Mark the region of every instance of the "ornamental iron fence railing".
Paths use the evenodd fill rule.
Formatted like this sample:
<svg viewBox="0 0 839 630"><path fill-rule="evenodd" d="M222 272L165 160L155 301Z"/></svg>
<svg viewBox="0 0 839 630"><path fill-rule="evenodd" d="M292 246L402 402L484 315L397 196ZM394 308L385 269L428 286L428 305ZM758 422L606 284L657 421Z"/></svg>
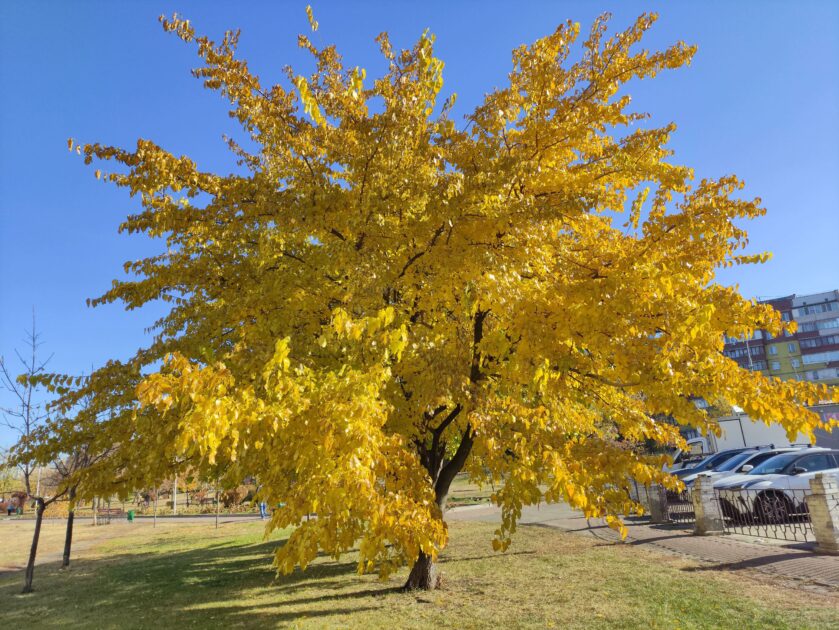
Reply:
<svg viewBox="0 0 839 630"><path fill-rule="evenodd" d="M809 490L799 489L717 489L715 493L723 520L726 532L758 537L797 542L813 542L815 538L805 497L811 494Z"/></svg>
<svg viewBox="0 0 839 630"><path fill-rule="evenodd" d="M696 521L692 493L691 488L687 488L680 492L669 490L666 493L666 503L669 520L676 523L691 523Z"/></svg>
<svg viewBox="0 0 839 630"><path fill-rule="evenodd" d="M641 484L634 480L631 480L629 487L629 495L632 500L642 505L647 513L650 513L651 507L650 494L651 490L648 486Z"/></svg>

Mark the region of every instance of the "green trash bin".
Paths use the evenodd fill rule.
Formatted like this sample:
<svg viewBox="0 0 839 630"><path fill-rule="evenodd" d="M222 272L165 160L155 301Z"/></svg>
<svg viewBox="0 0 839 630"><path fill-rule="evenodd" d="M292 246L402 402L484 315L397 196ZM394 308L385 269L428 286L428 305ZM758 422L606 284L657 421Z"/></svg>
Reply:
<svg viewBox="0 0 839 630"><path fill-rule="evenodd" d="M135 512L134 510L130 510L128 511L127 512L127 521L133 523L134 521Z"/></svg>

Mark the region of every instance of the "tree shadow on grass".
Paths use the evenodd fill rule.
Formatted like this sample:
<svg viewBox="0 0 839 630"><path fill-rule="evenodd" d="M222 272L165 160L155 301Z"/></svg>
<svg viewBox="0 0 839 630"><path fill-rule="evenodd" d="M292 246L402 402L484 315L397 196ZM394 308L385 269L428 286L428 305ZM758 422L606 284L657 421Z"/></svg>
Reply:
<svg viewBox="0 0 839 630"><path fill-rule="evenodd" d="M438 564L455 563L484 560L497 560L512 556L531 555L535 555L537 551L529 550L524 550L518 551L495 552L491 554L487 554L478 556L462 557L457 556L451 557L443 557L438 560Z"/></svg>
<svg viewBox="0 0 839 630"><path fill-rule="evenodd" d="M37 617L39 627L55 626L86 627L92 623L106 627L171 627L181 624L204 627L249 627L313 617L333 617L333 623L340 624L343 615L379 609L377 598L397 592L396 586L356 576L357 562L334 562L321 557L305 571L297 570L288 576L277 576L272 563L274 551L285 541L271 541L260 543L236 544L212 544L196 549L135 554L118 554L97 560L77 560L69 571L59 571L56 565L38 566L35 578L35 594L23 597L10 597L20 592L20 580L7 580L0 584L0 600L12 603L3 609L12 627L32 627L36 620L30 613L33 606L43 613Z"/></svg>

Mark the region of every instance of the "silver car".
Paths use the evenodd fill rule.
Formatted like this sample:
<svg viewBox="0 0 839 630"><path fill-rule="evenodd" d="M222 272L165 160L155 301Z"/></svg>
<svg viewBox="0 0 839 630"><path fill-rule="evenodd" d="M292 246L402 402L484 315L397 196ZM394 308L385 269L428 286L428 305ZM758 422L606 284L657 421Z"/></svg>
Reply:
<svg viewBox="0 0 839 630"><path fill-rule="evenodd" d="M705 471L705 475L710 475L714 481L714 488L720 487L716 485L723 479L736 475L744 475L765 461L779 454L801 450L801 447L788 447L786 448L771 448L760 450L751 450L743 452L725 461L709 471ZM687 487L691 487L700 473L683 476L682 480Z"/></svg>
<svg viewBox="0 0 839 630"><path fill-rule="evenodd" d="M720 498L720 505L724 516L741 518L750 517L758 522L771 524L784 523L799 517L804 518L808 512L804 498L810 489L809 482L818 473L834 474L839 480L839 451L820 448L808 448L776 455L768 459L745 474L733 475L714 483Z"/></svg>

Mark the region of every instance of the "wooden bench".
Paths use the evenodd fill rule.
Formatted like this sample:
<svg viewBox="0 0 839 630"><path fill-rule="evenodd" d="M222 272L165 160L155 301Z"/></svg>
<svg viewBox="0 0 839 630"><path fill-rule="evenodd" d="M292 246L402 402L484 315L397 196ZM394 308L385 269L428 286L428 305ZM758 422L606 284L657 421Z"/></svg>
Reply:
<svg viewBox="0 0 839 630"><path fill-rule="evenodd" d="M100 523L105 522L110 523L111 518L114 517L118 518L123 516L125 514L121 508L99 508L97 511L97 516Z"/></svg>

